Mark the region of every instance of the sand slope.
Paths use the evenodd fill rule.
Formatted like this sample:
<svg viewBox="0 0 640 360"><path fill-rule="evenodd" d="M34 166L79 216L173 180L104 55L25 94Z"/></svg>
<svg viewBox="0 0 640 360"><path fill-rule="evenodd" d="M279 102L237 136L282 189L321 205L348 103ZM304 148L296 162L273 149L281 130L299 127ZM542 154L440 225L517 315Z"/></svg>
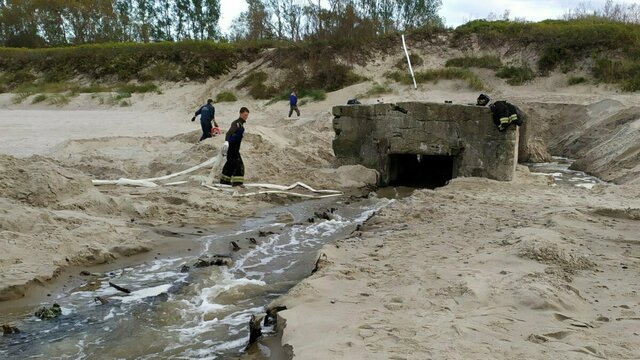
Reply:
<svg viewBox="0 0 640 360"><path fill-rule="evenodd" d="M279 300L290 309L281 313L288 323L282 339L299 359L314 359L605 358L640 358L638 283L640 276L640 207L637 94L621 94L606 86L565 86L569 74L556 74L513 88L487 70L477 70L493 99L508 99L530 113L522 130L525 159L545 159L551 154L578 158L576 166L623 185L605 184L588 189L554 186L551 181L520 168L515 181L506 183L474 178L457 179L437 191L422 190L385 208L349 238L325 249L322 269ZM161 176L188 168L219 154L221 136L198 143L199 124L189 120L197 106L221 90L234 90L242 75L261 63L241 64L229 75L203 83L162 84L162 94L135 95L126 109L104 105L86 93L62 107L13 103L11 94L0 94L0 249L0 301L28 296L33 288L47 283L68 266L116 262L130 255L163 247L162 237L149 229L196 227L209 231L241 219L262 208L292 200L275 197L234 198L230 192L214 192L199 185L210 174L210 168L176 179L188 182L178 187L139 188L90 185L93 179L141 178ZM402 56L380 58L356 70L372 80L330 93L325 101L301 103L301 117L289 119L286 100L274 103L253 100L240 91L238 102L216 104L216 117L225 130L243 105L252 110L242 148L247 181L289 184L300 180L318 188L368 189L376 175L360 167L333 168L331 107L358 95L363 103L410 101L474 103L479 92L458 81L443 81L414 88L390 83L391 93L368 98L363 96ZM410 44L425 60L424 68L442 65L447 58L466 54L463 50L446 48L442 43ZM502 48L503 56L515 58L519 54Z"/></svg>

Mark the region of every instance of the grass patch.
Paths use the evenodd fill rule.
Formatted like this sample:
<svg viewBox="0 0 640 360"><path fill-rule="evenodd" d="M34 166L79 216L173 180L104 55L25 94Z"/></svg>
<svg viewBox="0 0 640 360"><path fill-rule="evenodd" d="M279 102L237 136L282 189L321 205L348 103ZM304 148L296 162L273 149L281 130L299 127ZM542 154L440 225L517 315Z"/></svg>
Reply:
<svg viewBox="0 0 640 360"><path fill-rule="evenodd" d="M121 93L130 93L128 94L137 93L143 93L154 92L159 93L159 89L158 86L152 83L145 83L141 84L125 84L117 86L117 91Z"/></svg>
<svg viewBox="0 0 640 360"><path fill-rule="evenodd" d="M70 101L70 97L63 94L54 94L49 97L48 98L48 103L51 105L62 106L67 105Z"/></svg>
<svg viewBox="0 0 640 360"><path fill-rule="evenodd" d="M627 59L617 60L612 60L605 58L599 58L596 62L592 70L594 77L598 80L607 83L620 83L622 90L632 92L640 90L640 61L635 61Z"/></svg>
<svg viewBox="0 0 640 360"><path fill-rule="evenodd" d="M236 51L232 45L213 41L183 41L177 42L142 43L106 43L56 48L24 49L12 48L0 48L0 71L11 73L19 72L19 76L27 76L36 74L50 82L62 81L80 76L84 78L96 80L113 79L121 81L136 79L144 81L165 80L174 81L186 79L205 79L225 74L233 67L236 61ZM15 83L24 83L27 79L15 79Z"/></svg>
<svg viewBox="0 0 640 360"><path fill-rule="evenodd" d="M114 98L116 99L114 100L119 100L129 98L132 96L131 93L127 92L120 92L116 94Z"/></svg>
<svg viewBox="0 0 640 360"><path fill-rule="evenodd" d="M389 84L385 82L386 83L382 84L375 82L370 89L369 89L363 94L359 94L355 97L359 98L363 98L372 97L382 94L385 94L393 92L393 90L389 85Z"/></svg>
<svg viewBox="0 0 640 360"><path fill-rule="evenodd" d="M32 103L33 104L39 103L45 101L47 99L47 95L43 94L38 94L33 98Z"/></svg>
<svg viewBox="0 0 640 360"><path fill-rule="evenodd" d="M507 83L511 85L522 85L528 81L532 80L535 76L534 72L527 64L520 66L503 66L496 72L496 76L502 78L507 79Z"/></svg>
<svg viewBox="0 0 640 360"><path fill-rule="evenodd" d="M475 20L461 26L455 29L452 42L459 46L464 46L466 40L473 34L481 41L481 46L494 47L504 43L516 43L523 47L533 47L541 50L537 65L540 72L545 74L559 67L562 72L566 73L574 69L576 60L592 57L605 57L614 54L622 59L630 60L637 59L640 49L640 24L616 22L602 17L593 16L570 20L546 20L538 23L520 22ZM634 88L629 79L619 81L628 83L622 87ZM594 68L594 73L602 70Z"/></svg>
<svg viewBox="0 0 640 360"><path fill-rule="evenodd" d="M469 88L475 90L484 90L485 88L484 84L481 79L467 68L455 68L452 67L448 68L438 69L415 73L416 83L433 82L437 83L440 80L464 80ZM386 77L400 83L409 85L414 83L413 82L410 75L396 71L385 73Z"/></svg>
<svg viewBox="0 0 640 360"><path fill-rule="evenodd" d="M237 101L237 98L234 93L233 93L229 91L224 91L219 93L218 93L215 99L216 104L217 103L226 102L233 102Z"/></svg>
<svg viewBox="0 0 640 360"><path fill-rule="evenodd" d="M78 88L77 92L82 93L95 93L110 92L113 88L109 86L92 83L91 85L87 86L83 86Z"/></svg>
<svg viewBox="0 0 640 360"><path fill-rule="evenodd" d="M254 72L247 75L235 88L240 89L248 88L248 91L251 96L256 99L269 99L278 93L278 89L272 86L265 85L265 82L268 78L268 74L262 71Z"/></svg>
<svg viewBox="0 0 640 360"><path fill-rule="evenodd" d="M326 93L325 91L320 89L310 90L305 90L303 89L299 94L300 99L301 98L308 98L312 101L322 101L326 99Z"/></svg>
<svg viewBox="0 0 640 360"><path fill-rule="evenodd" d="M573 76L575 77L570 77L568 80L568 85L575 85L579 84L584 83L587 81L586 78L579 76L581 77L577 77Z"/></svg>
<svg viewBox="0 0 640 360"><path fill-rule="evenodd" d="M412 67L415 67L420 66L424 64L424 60L418 55L410 52L409 57ZM408 70L408 66L406 58L406 55L398 60L394 66L399 69L402 70Z"/></svg>
<svg viewBox="0 0 640 360"><path fill-rule="evenodd" d="M455 58L447 60L445 67L459 67L466 68L470 67L485 68L494 70L498 70L502 66L502 62L498 56L490 55L486 55L479 57L467 57Z"/></svg>

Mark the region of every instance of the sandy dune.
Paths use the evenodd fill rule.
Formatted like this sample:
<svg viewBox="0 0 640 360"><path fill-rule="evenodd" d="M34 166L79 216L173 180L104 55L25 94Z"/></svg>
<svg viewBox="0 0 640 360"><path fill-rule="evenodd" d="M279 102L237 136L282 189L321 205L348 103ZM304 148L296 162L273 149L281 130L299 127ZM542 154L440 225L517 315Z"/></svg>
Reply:
<svg viewBox="0 0 640 360"><path fill-rule="evenodd" d="M527 138L555 156L570 150L583 151L585 166L622 184L599 184L592 189L554 185L553 180L519 167L516 181L505 183L475 178L460 178L437 190L421 190L386 207L349 238L325 248L320 270L276 302L286 305L283 341L299 359L403 359L534 358L539 359L640 358L640 305L638 298L640 263L640 187L638 183L638 95L620 94L606 87L565 87L567 74L537 79L528 86L514 88L480 70L494 99L507 98L530 112ZM0 96L0 257L0 300L35 297L35 289L45 286L69 265L88 265L121 261L124 257L164 246L150 241L149 227L192 225L211 227L233 222L274 203L270 197L235 198L229 193L213 193L199 184L209 173L208 169L180 178L188 183L178 187L138 188L91 185L91 179L143 178L166 175L200 163L216 155L223 139L218 137L198 143L199 124L188 121L195 107L222 89L233 89L242 66L226 77L203 84L164 84L162 94L135 95L131 107L117 108L99 104L88 95L82 95L63 108L44 105L13 104L10 94ZM249 106L251 113L242 150L249 181L289 184L299 180L319 188L366 189L376 177L360 168L332 169L332 107L368 90L396 60L384 59L359 70L373 80L329 94L325 101L301 104L302 117L289 119L286 101L273 104L242 97L237 102L217 104L217 118L224 129L236 118L239 106ZM392 84L393 93L362 99L363 103L410 101L473 103L478 93L453 80L413 88ZM425 67L439 63L444 54L426 49ZM599 136L607 138L593 148L588 141ZM618 124L620 111L626 111L625 123Z"/></svg>

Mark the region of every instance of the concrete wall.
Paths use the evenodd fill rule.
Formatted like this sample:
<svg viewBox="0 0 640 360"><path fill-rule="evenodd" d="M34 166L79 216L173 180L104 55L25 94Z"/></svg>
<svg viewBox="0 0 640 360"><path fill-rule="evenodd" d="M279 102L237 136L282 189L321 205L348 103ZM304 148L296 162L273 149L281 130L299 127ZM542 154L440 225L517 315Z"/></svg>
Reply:
<svg viewBox="0 0 640 360"><path fill-rule="evenodd" d="M380 185L387 185L390 179L389 166L389 155L397 154L447 155L455 157L453 177L468 176L484 177L507 181L512 180L517 162L518 137L516 125L512 125L504 132L499 132L493 123L490 108L466 105L415 102L368 105L338 106L333 108L333 127L336 135L333 141L333 148L339 166L360 164L381 172Z"/></svg>

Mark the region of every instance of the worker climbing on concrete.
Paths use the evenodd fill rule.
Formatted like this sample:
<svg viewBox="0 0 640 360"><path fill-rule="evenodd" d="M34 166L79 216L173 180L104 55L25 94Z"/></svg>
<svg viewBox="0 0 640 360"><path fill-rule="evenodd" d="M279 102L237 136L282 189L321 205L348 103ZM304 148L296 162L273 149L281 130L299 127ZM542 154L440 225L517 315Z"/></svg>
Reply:
<svg viewBox="0 0 640 360"><path fill-rule="evenodd" d="M504 131L512 124L519 126L523 125L524 115L518 107L506 101L502 100L494 102L489 105L493 115L493 121L499 131ZM480 94L477 100L477 106L485 106L489 104L491 100L490 97L484 94Z"/></svg>

